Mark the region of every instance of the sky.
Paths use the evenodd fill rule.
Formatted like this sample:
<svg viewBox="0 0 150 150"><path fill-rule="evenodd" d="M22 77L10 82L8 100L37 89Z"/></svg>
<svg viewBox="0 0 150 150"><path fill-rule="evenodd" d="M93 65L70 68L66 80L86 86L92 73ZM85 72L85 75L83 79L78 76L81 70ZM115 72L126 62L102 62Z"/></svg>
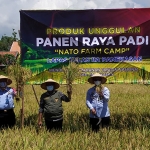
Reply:
<svg viewBox="0 0 150 150"><path fill-rule="evenodd" d="M17 33L18 39L19 37L18 31L20 28L20 15L19 10L48 10L71 9L79 10L80 9L106 9L125 8L146 8L150 7L150 0L0 0L0 40L3 35L10 36L11 36L14 28Z"/></svg>

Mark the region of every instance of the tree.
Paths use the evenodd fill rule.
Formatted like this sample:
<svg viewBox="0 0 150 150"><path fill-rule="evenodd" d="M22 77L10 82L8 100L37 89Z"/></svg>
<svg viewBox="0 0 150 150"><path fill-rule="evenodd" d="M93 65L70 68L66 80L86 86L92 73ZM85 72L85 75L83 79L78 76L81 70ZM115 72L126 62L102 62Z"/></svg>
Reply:
<svg viewBox="0 0 150 150"><path fill-rule="evenodd" d="M10 54L6 54L3 56L2 63L7 66L14 64L15 64L16 60L15 56Z"/></svg>
<svg viewBox="0 0 150 150"><path fill-rule="evenodd" d="M14 28L12 34L13 41L18 41L17 34L17 33Z"/></svg>
<svg viewBox="0 0 150 150"><path fill-rule="evenodd" d="M9 51L11 46L13 42L14 41L18 41L17 36L17 32L16 34L15 29L13 29L12 36L10 36L10 37L5 35L3 36L2 37L0 41L0 51Z"/></svg>
<svg viewBox="0 0 150 150"><path fill-rule="evenodd" d="M4 56L0 55L0 64L3 64L3 57Z"/></svg>

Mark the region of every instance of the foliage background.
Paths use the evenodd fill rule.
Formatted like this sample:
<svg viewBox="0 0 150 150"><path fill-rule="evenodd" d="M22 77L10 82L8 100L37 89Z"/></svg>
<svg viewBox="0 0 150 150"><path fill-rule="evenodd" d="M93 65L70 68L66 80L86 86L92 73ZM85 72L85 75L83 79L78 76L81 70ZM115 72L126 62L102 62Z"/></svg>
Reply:
<svg viewBox="0 0 150 150"><path fill-rule="evenodd" d="M16 29L12 29L12 36L3 35L0 40L0 51L9 51L11 46L14 41L18 41L17 34L18 33L14 30Z"/></svg>

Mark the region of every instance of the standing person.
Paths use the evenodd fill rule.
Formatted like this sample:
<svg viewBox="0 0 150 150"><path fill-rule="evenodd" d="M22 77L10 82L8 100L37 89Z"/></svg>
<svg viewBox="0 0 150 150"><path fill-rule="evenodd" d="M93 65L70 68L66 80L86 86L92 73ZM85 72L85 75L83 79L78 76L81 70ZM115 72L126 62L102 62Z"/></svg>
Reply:
<svg viewBox="0 0 150 150"><path fill-rule="evenodd" d="M47 91L41 95L40 102L39 114L38 121L38 125L41 126L42 124L42 120L44 115L45 123L46 127L49 131L53 129L58 130L62 130L63 118L63 114L62 101L69 102L71 99L71 92L67 92L68 96L67 96L61 92L55 89L58 89L60 85L55 81L51 79L48 79L48 80L41 84L41 88Z"/></svg>
<svg viewBox="0 0 150 150"><path fill-rule="evenodd" d="M10 87L6 87L12 83L12 80L5 76L1 75L0 76L0 128L9 128L7 127L11 128L15 125L16 121L16 119L14 111L14 96L16 96L16 90Z"/></svg>
<svg viewBox="0 0 150 150"><path fill-rule="evenodd" d="M100 126L101 123L102 127L102 128L107 127L110 125L110 113L108 105L108 103L110 96L110 92L108 88L102 85L103 84L108 80L105 77L98 73L96 73L92 75L88 80L89 84L90 83L95 85L87 91L86 100L86 104L90 111L90 126L92 127L92 131L98 132L97 131L99 130Z"/></svg>

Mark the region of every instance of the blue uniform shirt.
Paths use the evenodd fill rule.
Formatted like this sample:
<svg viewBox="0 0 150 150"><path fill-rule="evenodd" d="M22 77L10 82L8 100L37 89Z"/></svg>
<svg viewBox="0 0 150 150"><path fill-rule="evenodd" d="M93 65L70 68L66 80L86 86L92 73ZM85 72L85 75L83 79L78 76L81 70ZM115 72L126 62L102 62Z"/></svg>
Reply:
<svg viewBox="0 0 150 150"><path fill-rule="evenodd" d="M95 115L90 111L90 118L101 118L110 116L109 107L108 108L108 103L110 96L110 92L108 88L106 87L105 86L102 90L103 96L104 97L100 99L99 94L97 94L95 90L95 86L91 88L87 91L86 99L86 103L87 107L91 110L92 109L94 108L96 111L96 115Z"/></svg>
<svg viewBox="0 0 150 150"><path fill-rule="evenodd" d="M14 108L14 94L15 94L13 89L9 87L7 87L4 91L0 89L0 110L8 110Z"/></svg>

